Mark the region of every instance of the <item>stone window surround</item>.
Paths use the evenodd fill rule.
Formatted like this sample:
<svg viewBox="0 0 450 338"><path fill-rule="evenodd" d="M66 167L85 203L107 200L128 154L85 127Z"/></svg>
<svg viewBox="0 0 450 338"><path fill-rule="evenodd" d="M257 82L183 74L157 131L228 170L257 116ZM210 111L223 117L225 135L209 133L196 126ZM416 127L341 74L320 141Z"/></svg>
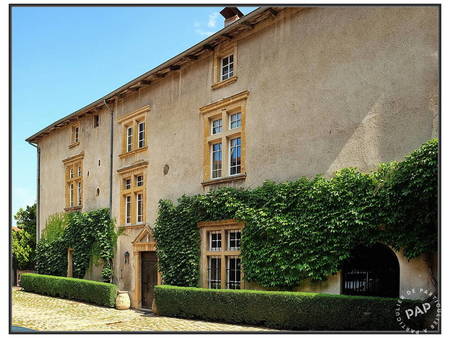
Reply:
<svg viewBox="0 0 450 338"><path fill-rule="evenodd" d="M245 128L246 118L246 105L249 92L244 91L200 108L200 113L203 117L204 137L203 174L203 180L202 185L209 185L226 181L243 180L246 176L245 170L246 148ZM241 169L239 174L234 175L230 175L229 162L229 146L230 140L239 137L241 138ZM222 142L222 177L212 178L212 173L211 144ZM241 112L241 126L230 130L228 127L230 125L229 121L230 115ZM220 133L212 134L211 129L212 120L222 119L222 126L227 126Z"/></svg>
<svg viewBox="0 0 450 338"><path fill-rule="evenodd" d="M228 240L226 234L228 230L238 230L242 231L245 223L232 219L226 219L228 220L213 221L199 222L197 225L200 231L201 245L200 272L200 287L208 288L208 257L221 257L221 288L226 290L227 278L226 272L227 270L227 257L233 257L240 256L240 250L228 250ZM208 234L212 231L220 231L222 234L221 238L222 242L222 251L210 251L209 248L210 243ZM244 288L244 273L241 269L241 288Z"/></svg>

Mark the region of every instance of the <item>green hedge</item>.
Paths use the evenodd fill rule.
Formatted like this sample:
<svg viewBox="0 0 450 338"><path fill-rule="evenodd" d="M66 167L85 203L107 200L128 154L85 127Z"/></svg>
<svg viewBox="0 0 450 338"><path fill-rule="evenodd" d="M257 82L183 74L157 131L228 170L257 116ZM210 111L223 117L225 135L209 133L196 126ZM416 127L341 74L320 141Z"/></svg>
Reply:
<svg viewBox="0 0 450 338"><path fill-rule="evenodd" d="M27 273L22 275L21 280L21 285L25 291L33 292L45 295L83 301L109 307L114 307L117 293L117 286L113 284L81 279L55 276Z"/></svg>
<svg viewBox="0 0 450 338"><path fill-rule="evenodd" d="M260 325L272 328L287 330L353 330L366 331L371 330L386 331L403 331L396 320L395 310L397 299L389 298L335 295L315 293L272 291L238 290L216 290L187 287L180 287L163 285L155 287L155 297L159 316L160 315L244 324Z"/></svg>

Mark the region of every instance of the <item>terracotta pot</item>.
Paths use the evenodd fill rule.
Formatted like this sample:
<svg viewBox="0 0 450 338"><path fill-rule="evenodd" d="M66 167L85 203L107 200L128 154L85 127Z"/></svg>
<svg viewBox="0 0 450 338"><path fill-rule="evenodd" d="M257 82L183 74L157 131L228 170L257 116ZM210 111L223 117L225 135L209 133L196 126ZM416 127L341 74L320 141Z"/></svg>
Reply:
<svg viewBox="0 0 450 338"><path fill-rule="evenodd" d="M118 294L116 298L116 309L123 310L129 309L130 307L130 298L128 294L128 291L118 291Z"/></svg>

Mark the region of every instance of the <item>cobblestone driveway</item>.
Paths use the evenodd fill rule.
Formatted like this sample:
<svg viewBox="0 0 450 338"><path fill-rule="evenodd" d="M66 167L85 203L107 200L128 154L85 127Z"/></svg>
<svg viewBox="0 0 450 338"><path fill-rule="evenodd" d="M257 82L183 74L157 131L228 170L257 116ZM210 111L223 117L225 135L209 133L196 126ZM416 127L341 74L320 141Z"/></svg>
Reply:
<svg viewBox="0 0 450 338"><path fill-rule="evenodd" d="M133 310L117 310L69 300L44 296L26 292L17 289L13 290L12 311L13 316L12 325L24 327L40 331L236 331L267 331L268 329L255 327L226 324L166 317L151 314Z"/></svg>

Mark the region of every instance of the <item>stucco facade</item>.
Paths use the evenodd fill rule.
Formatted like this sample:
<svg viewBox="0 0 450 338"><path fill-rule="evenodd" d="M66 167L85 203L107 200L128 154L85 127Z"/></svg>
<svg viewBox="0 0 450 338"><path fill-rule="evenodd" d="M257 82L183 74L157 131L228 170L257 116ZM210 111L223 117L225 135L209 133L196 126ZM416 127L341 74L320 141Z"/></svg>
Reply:
<svg viewBox="0 0 450 338"><path fill-rule="evenodd" d="M199 194L224 185L255 187L267 180L282 181L320 174L331 175L342 167L356 167L364 171L374 169L380 162L398 160L438 133L438 9L433 7L357 7L277 8L275 14L269 15L251 28L235 35L187 62L180 68L175 67L157 80L106 100L108 106L101 104L88 115L77 116L80 126L80 144L70 148L71 124L63 125L36 139L40 152L40 184L39 223L41 232L48 216L65 209L64 159L83 153L83 211L110 206L118 226L122 225L121 187L123 176L119 171L145 162L145 224L131 224L120 238L114 264L116 281L121 289L130 291L133 306L140 306L136 288L138 275L136 259L139 255L135 239L147 226L152 227L156 219L159 199L176 199L183 194ZM220 184L204 185L204 138L203 117L199 108L243 92L247 92L245 126L245 178ZM146 106L150 107L145 114L147 149L128 156L122 156L124 130L119 120ZM400 291L415 287L434 289L428 267L422 257L408 262L401 253L396 253L400 267ZM214 53L221 45L232 43L236 51L235 81L214 90ZM339 273L325 282L302 285L301 290L341 293L341 278ZM100 125L94 129L92 125L92 112L99 115ZM153 248L151 237L147 244L140 247ZM131 255L128 263L123 259L126 251ZM111 164L112 168L112 183L110 191ZM113 141L111 162L111 132Z"/></svg>

